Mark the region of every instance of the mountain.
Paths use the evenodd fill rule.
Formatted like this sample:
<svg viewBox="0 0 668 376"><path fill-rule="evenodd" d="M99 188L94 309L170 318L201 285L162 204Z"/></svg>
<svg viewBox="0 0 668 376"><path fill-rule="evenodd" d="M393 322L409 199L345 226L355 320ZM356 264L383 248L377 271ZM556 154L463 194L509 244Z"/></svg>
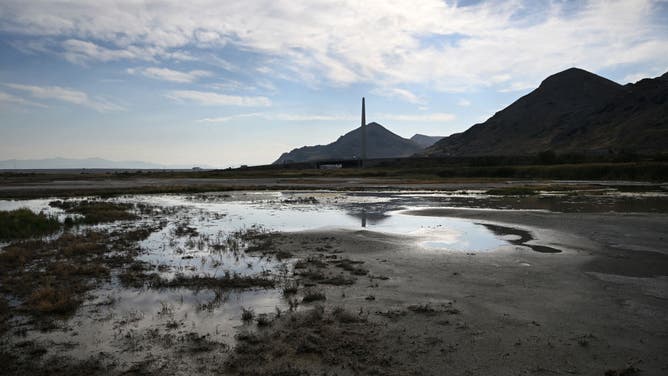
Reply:
<svg viewBox="0 0 668 376"><path fill-rule="evenodd" d="M432 145L443 138L445 137L441 136L429 136L420 134L416 134L409 139L423 148L426 148Z"/></svg>
<svg viewBox="0 0 668 376"><path fill-rule="evenodd" d="M283 153L274 163L275 164L306 162L322 160L340 159L342 160L359 158L361 151L361 127L351 131L340 137L334 142L327 145L307 146L295 149L287 153ZM367 133L367 158L380 158L406 157L414 154L422 150L422 147L410 140L401 137L388 130L378 123L373 122L366 125Z"/></svg>
<svg viewBox="0 0 668 376"><path fill-rule="evenodd" d="M112 161L99 158L74 159L62 158L49 158L47 159L21 160L8 160L0 161L0 169L80 169L170 169L189 168L194 167L185 165L181 166L171 166L139 161Z"/></svg>
<svg viewBox="0 0 668 376"><path fill-rule="evenodd" d="M668 73L653 79L644 79L634 84L621 85L581 69L572 68L551 76L544 80L539 87L494 115L484 123L474 125L464 132L446 137L424 151L421 155L434 156L530 155L549 150L559 153L604 153L626 151L641 153L654 153L665 152L668 148Z"/></svg>

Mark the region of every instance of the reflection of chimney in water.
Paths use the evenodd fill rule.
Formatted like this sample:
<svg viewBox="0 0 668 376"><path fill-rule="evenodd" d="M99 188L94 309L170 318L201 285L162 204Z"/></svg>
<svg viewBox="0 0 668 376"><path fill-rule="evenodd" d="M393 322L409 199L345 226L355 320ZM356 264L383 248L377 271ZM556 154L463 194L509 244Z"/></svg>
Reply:
<svg viewBox="0 0 668 376"><path fill-rule="evenodd" d="M366 216L366 212L364 209L361 214L361 227L366 228L366 223L367 219Z"/></svg>
<svg viewBox="0 0 668 376"><path fill-rule="evenodd" d="M365 161L367 157L366 144L366 131L365 108L365 99L363 96L362 100L362 104L361 127L361 139L362 137L361 146L361 166L364 167Z"/></svg>

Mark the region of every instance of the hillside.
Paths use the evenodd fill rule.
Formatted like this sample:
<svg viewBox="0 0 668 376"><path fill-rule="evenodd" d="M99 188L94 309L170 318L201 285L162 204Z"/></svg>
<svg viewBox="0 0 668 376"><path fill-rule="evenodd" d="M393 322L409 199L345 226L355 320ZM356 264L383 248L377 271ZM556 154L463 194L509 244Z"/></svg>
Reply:
<svg viewBox="0 0 668 376"><path fill-rule="evenodd" d="M342 159L342 160L359 158L361 147L361 128L357 128L340 137L334 142L327 145L307 146L295 149L287 153L283 153L273 164L278 164L304 162L323 160ZM378 123L372 122L367 125L367 157L371 159L376 158L406 157L414 154L422 150L422 147L410 140L401 137L388 130Z"/></svg>
<svg viewBox="0 0 668 376"><path fill-rule="evenodd" d="M530 155L549 150L559 153L582 153L599 154L612 152L629 151L640 153L650 153L665 152L668 148L668 74L652 79L645 79L633 84L621 85L581 69L572 68L551 76L544 80L538 88L497 113L484 123L474 125L466 131L446 137L427 149L421 154L431 156Z"/></svg>
<svg viewBox="0 0 668 376"><path fill-rule="evenodd" d="M443 136L429 136L421 134L416 134L409 139L423 148L426 148L433 145L435 143L443 138Z"/></svg>

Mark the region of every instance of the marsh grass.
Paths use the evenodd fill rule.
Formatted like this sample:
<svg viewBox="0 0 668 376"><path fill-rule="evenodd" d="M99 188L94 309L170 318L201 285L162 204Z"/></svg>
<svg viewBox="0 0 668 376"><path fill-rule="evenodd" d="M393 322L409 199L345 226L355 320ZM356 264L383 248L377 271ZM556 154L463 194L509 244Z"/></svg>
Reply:
<svg viewBox="0 0 668 376"><path fill-rule="evenodd" d="M342 259L340 260L331 261L334 265L347 271L354 275L363 276L368 274L368 270L357 266L364 263L361 261L355 261L348 259Z"/></svg>
<svg viewBox="0 0 668 376"><path fill-rule="evenodd" d="M137 219L137 215L129 211L135 207L131 204L123 203L117 203L104 201L74 200L57 200L49 203L49 206L59 208L68 213L83 215L83 219L74 219L73 224L79 223L92 224L106 223L121 220L132 220Z"/></svg>
<svg viewBox="0 0 668 376"><path fill-rule="evenodd" d="M181 287L198 289L207 288L215 289L226 288L231 288L242 289L258 287L263 288L271 288L275 286L275 281L268 278L252 276L246 276L228 273L222 277L204 276L188 276L180 274L171 280L161 279L154 279L150 287L157 288L177 288Z"/></svg>
<svg viewBox="0 0 668 376"><path fill-rule="evenodd" d="M237 343L226 363L227 373L245 375L309 375L314 368L320 370L322 374L331 374L324 369L335 370L332 374L340 373L345 363L345 374L409 374L396 362L389 359L379 347L378 328L364 316L349 312L340 307L329 310L320 305L305 311L288 313L274 319L272 325L264 328L260 331L243 331L236 336Z"/></svg>
<svg viewBox="0 0 668 376"><path fill-rule="evenodd" d="M79 306L80 301L76 296L77 294L72 290L65 288L56 288L49 286L39 288L32 293L28 298L25 305L28 309L42 313L57 313L62 314L74 311Z"/></svg>
<svg viewBox="0 0 668 376"><path fill-rule="evenodd" d="M109 279L111 269L125 265L133 260L138 251L132 239L137 239L137 234L128 232L129 239L122 238L126 232L86 231L76 234L66 232L56 239L48 240L29 240L17 241L6 246L0 254L0 293L7 294L17 299L18 305L13 310L36 316L48 316L52 315L67 316L74 313L84 299L86 293L103 281Z"/></svg>
<svg viewBox="0 0 668 376"><path fill-rule="evenodd" d="M312 289L308 289L304 291L304 297L302 298L302 302L308 303L318 301L322 301L326 300L326 297L323 291Z"/></svg>
<svg viewBox="0 0 668 376"><path fill-rule="evenodd" d="M269 315L264 313L257 316L256 323L258 327L266 327L271 325L272 323L272 321Z"/></svg>
<svg viewBox="0 0 668 376"><path fill-rule="evenodd" d="M41 213L37 214L26 208L21 208L10 211L0 211L0 240L8 240L32 238L40 237L52 234L60 230L61 226L57 218Z"/></svg>
<svg viewBox="0 0 668 376"><path fill-rule="evenodd" d="M242 321L247 322L251 321L254 319L255 315L255 313L253 309L251 308L242 308L242 315L241 317Z"/></svg>
<svg viewBox="0 0 668 376"><path fill-rule="evenodd" d="M284 296L288 297L289 296L296 294L298 291L298 284L294 281L289 281L284 284L282 291Z"/></svg>
<svg viewBox="0 0 668 376"><path fill-rule="evenodd" d="M0 335L5 332L8 326L7 323L10 311L9 303L7 301L4 297L0 295Z"/></svg>
<svg viewBox="0 0 668 376"><path fill-rule="evenodd" d="M535 189L528 187L523 187L508 187L496 188L488 190L485 193L489 195L512 196L523 196L536 195L539 193Z"/></svg>

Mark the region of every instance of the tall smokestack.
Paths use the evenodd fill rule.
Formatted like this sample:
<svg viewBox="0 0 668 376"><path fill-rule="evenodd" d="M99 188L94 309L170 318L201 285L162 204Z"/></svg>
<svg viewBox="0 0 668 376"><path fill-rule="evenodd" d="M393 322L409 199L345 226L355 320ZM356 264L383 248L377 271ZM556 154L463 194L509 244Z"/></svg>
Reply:
<svg viewBox="0 0 668 376"><path fill-rule="evenodd" d="M365 99L363 96L362 100L362 104L361 127L362 140L361 151L361 166L364 167L364 164L367 157L366 146L366 131L365 108Z"/></svg>

